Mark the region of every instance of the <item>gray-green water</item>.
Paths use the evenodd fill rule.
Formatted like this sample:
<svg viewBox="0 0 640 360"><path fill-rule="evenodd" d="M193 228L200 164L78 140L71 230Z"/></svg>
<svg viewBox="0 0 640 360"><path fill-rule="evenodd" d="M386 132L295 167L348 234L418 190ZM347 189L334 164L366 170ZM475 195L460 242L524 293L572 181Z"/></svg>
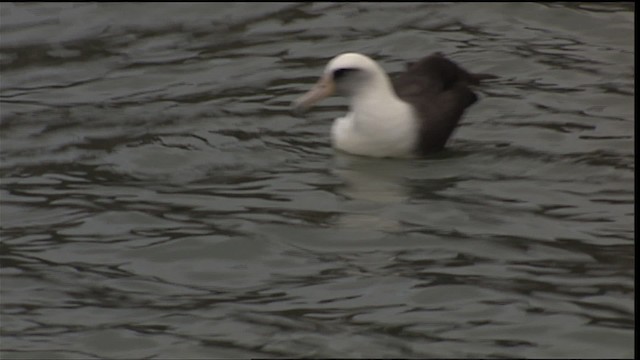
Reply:
<svg viewBox="0 0 640 360"><path fill-rule="evenodd" d="M602 358L634 356L634 4L459 3L455 4L389 3L83 4L0 3L1 297L1 359L102 358L359 357L525 357ZM371 55L389 72L401 70L406 62L439 50L471 71L497 74L500 78L478 91L481 100L468 111L447 150L423 160L381 160L341 155L330 148L328 134L332 119L345 112L345 99L330 99L303 118L290 114L289 103L312 85L328 59L347 50Z"/></svg>

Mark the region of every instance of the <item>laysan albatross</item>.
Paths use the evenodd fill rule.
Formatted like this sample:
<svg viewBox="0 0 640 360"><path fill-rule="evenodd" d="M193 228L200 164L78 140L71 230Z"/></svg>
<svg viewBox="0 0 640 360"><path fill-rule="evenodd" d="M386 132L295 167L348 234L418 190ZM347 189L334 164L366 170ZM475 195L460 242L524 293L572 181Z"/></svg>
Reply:
<svg viewBox="0 0 640 360"><path fill-rule="evenodd" d="M333 58L327 65L318 83L308 92L294 102L294 108L298 111L306 110L316 102L335 93L350 98L350 111L343 117L335 119L331 129L331 139L333 147L348 153L376 157L410 157L424 155L442 149L453 132L466 108L477 101L477 97L468 85L478 85L482 79L494 77L486 74L471 74L438 52L416 62L407 64L407 69L391 80L381 67L372 59L359 53L344 53Z"/></svg>

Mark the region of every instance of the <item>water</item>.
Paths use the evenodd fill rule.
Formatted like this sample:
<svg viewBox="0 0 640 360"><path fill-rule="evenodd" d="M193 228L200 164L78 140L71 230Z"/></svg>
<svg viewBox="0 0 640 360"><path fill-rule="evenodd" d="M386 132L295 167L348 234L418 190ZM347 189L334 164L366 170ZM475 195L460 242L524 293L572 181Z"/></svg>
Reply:
<svg viewBox="0 0 640 360"><path fill-rule="evenodd" d="M1 354L2 359L329 357L509 357L632 358L634 354L634 11L634 4L548 4L514 3L474 4L369 3L127 4L2 3L0 9L1 119ZM369 159L337 153L328 145L331 120L345 112L345 99L329 99L303 118L290 114L290 102L310 88L328 59L347 50L374 56L389 73L401 70L406 62L439 50L471 71L496 74L500 77L478 91L481 100L470 109L446 150L422 160Z"/></svg>

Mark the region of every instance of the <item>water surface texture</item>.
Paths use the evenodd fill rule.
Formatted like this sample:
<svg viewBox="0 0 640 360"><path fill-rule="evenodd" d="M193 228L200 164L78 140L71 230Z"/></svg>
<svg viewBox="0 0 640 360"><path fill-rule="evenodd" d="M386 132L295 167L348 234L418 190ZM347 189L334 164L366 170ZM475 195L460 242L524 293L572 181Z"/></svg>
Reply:
<svg viewBox="0 0 640 360"><path fill-rule="evenodd" d="M4 3L0 4L1 296L1 359L128 359L285 357L526 358L630 358L634 356L634 4L608 4L236 3L104 3ZM348 50L369 54L391 73L404 69L404 63L439 50L469 70L500 76L477 91L481 100L470 108L446 150L423 159L405 160L373 159L340 154L329 147L330 120L346 112L345 99L331 98L303 117L290 113L290 102L310 88L330 58Z"/></svg>

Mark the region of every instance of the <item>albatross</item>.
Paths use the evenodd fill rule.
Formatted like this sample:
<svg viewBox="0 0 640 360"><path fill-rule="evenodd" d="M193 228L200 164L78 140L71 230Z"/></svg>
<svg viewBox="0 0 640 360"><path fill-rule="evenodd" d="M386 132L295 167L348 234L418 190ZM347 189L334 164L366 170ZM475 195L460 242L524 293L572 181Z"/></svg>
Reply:
<svg viewBox="0 0 640 360"><path fill-rule="evenodd" d="M331 140L333 147L351 154L376 157L412 157L424 155L443 149L467 108L477 101L477 96L468 86L479 84L482 79L495 77L487 74L472 74L439 53L435 53L415 62L407 64L406 70L391 80L379 64L367 56L357 53L343 53L330 60L318 82L309 91L294 102L294 109L299 112L305 111L315 103L335 93L350 98L349 112L345 116L335 119L331 129Z"/></svg>

